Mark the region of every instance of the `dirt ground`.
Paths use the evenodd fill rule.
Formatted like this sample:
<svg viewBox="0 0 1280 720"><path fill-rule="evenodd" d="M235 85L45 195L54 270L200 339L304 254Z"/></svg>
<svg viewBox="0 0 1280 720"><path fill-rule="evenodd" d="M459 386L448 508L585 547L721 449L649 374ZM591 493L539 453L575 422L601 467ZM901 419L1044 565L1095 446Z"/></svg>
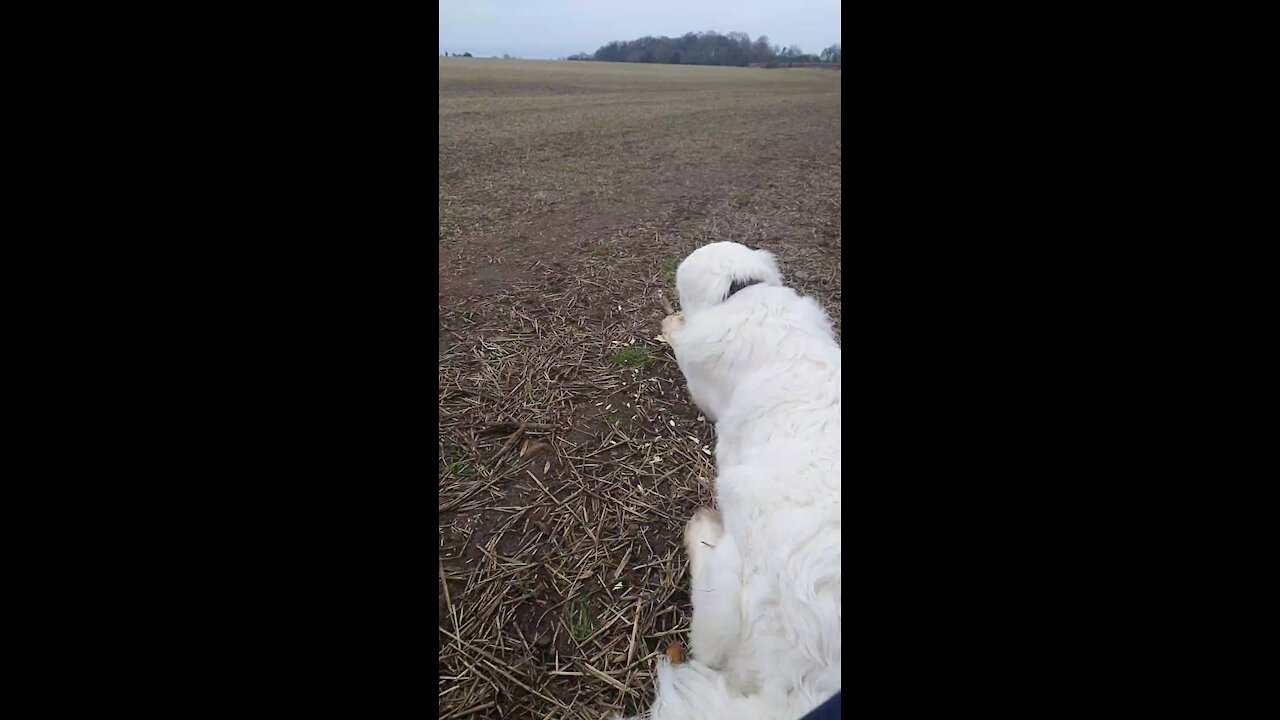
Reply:
<svg viewBox="0 0 1280 720"><path fill-rule="evenodd" d="M645 711L652 694L652 663L672 641L686 642L690 606L681 531L696 506L712 504L714 431L691 404L668 346L655 339L667 304L675 302L674 270L682 256L708 241L734 240L776 252L788 284L823 301L840 332L840 72L451 58L439 60L440 368L439 709L442 718L597 718Z"/></svg>

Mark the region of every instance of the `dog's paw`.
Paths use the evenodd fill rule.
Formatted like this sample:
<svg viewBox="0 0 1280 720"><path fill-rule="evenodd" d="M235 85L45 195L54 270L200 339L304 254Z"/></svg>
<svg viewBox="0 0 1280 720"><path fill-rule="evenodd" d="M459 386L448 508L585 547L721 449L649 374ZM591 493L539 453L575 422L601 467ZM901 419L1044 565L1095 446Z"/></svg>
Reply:
<svg viewBox="0 0 1280 720"><path fill-rule="evenodd" d="M686 526L684 539L688 553L691 557L695 557L703 550L714 547L724 533L719 513L711 508L699 507Z"/></svg>
<svg viewBox="0 0 1280 720"><path fill-rule="evenodd" d="M668 343L670 343L672 337L682 329L683 325L683 313L679 312L668 316L662 321L661 330Z"/></svg>
<svg viewBox="0 0 1280 720"><path fill-rule="evenodd" d="M678 665L683 662L683 645L678 641L673 641L666 647L666 656L672 665Z"/></svg>

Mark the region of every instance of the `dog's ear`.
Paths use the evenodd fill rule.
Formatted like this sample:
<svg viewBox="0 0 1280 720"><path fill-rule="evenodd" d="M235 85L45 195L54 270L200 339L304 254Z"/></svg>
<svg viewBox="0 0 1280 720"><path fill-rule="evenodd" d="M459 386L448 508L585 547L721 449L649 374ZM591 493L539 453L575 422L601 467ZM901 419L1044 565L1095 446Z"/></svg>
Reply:
<svg viewBox="0 0 1280 720"><path fill-rule="evenodd" d="M762 248L752 248L756 253L763 258L767 269L764 277L760 278L767 284L774 284L781 285L783 282L783 276L777 260L777 256L770 251Z"/></svg>

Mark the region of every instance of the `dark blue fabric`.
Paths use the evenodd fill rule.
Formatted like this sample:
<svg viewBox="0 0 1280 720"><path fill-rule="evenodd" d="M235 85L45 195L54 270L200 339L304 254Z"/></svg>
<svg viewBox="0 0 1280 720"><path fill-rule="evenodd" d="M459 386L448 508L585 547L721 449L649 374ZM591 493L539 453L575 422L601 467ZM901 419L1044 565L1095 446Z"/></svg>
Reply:
<svg viewBox="0 0 1280 720"><path fill-rule="evenodd" d="M836 695L806 715L802 720L839 720L841 717L841 696L838 691Z"/></svg>

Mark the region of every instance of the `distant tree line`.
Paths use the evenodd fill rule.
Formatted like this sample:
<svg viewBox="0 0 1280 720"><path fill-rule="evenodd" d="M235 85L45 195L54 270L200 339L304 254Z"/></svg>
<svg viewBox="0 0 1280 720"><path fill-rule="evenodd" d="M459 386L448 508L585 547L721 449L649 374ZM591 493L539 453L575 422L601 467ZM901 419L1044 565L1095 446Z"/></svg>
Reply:
<svg viewBox="0 0 1280 720"><path fill-rule="evenodd" d="M784 62L799 63L840 62L840 44L834 44L817 55L806 54L797 46L783 47L771 44L767 35L752 40L747 33L733 32L722 35L714 31L696 33L691 32L677 38L648 36L629 41L613 41L596 50L594 54L579 53L568 57L569 60L707 65L744 66L754 63L770 64Z"/></svg>
<svg viewBox="0 0 1280 720"><path fill-rule="evenodd" d="M447 51L443 53L445 57L473 57L471 53L467 52L460 54L455 53L451 54Z"/></svg>

